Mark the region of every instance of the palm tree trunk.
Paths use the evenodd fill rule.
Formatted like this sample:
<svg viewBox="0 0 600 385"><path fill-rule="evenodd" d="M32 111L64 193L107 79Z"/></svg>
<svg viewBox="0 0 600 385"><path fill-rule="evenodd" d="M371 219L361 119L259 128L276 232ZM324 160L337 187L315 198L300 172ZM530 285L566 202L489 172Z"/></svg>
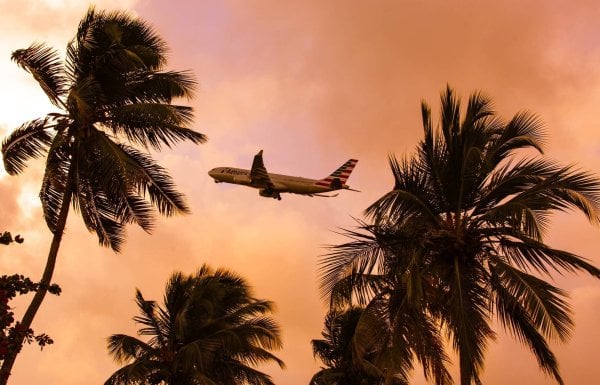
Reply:
<svg viewBox="0 0 600 385"><path fill-rule="evenodd" d="M54 232L44 271L41 279L39 283L39 287L25 313L20 324L24 331L30 328L34 318L47 292L52 279L58 252L66 222L68 215L72 194L71 183L67 182L67 186L60 210L57 226ZM18 348L11 349L7 354L0 369L0 385L6 385L16 358L23 345L25 334L19 333L15 342ZM68 181L72 178L69 172Z"/></svg>
<svg viewBox="0 0 600 385"><path fill-rule="evenodd" d="M472 383L472 377L471 370L469 370L470 362L465 362L465 360L464 356L459 353L459 357L460 365L459 363L460 371L460 384L463 385L471 385Z"/></svg>

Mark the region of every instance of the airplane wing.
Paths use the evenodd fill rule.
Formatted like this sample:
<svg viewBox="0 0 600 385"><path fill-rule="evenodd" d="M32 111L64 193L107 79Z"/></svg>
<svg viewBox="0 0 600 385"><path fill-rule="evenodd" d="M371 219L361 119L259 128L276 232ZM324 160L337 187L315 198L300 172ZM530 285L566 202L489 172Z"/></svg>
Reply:
<svg viewBox="0 0 600 385"><path fill-rule="evenodd" d="M332 197L336 197L340 194L337 193L329 195L325 194L317 193L300 193L292 192L290 193L301 195L312 197L323 197L327 198Z"/></svg>
<svg viewBox="0 0 600 385"><path fill-rule="evenodd" d="M260 150L255 156L253 160L252 166L250 172L250 177L253 184L257 186L270 189L274 189L274 186L269 176L264 164L262 156L263 150Z"/></svg>

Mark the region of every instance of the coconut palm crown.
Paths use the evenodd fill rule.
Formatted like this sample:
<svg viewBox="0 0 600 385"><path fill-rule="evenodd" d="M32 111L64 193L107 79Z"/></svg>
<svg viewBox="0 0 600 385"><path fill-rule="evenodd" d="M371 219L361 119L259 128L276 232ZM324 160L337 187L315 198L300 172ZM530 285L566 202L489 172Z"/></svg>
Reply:
<svg viewBox="0 0 600 385"><path fill-rule="evenodd" d="M344 309L332 308L326 316L321 339L312 340L313 354L325 365L311 378L310 385L403 385L408 384L408 373L397 369L397 365L392 364L388 361L381 364L387 357L381 354L385 346L385 339L380 338L378 331L384 329L373 315L373 309L366 310L360 307L351 306ZM395 351L396 355L403 353Z"/></svg>
<svg viewBox="0 0 600 385"><path fill-rule="evenodd" d="M124 226L128 223L136 223L148 232L152 227L152 205L164 216L189 210L168 174L148 154L126 143L157 150L183 140L200 143L206 140L204 136L188 127L192 118L191 107L170 104L175 97L191 97L195 82L188 72L162 71L166 58L166 45L146 23L120 12L104 13L90 9L80 23L76 37L68 44L65 64L55 50L39 43L12 53L12 59L34 77L53 104L62 111L26 123L11 133L3 142L2 150L6 171L12 175L22 172L29 159L48 155L40 195L45 219L51 231L57 231L62 204L71 201L82 217L87 228L96 233L101 244L118 251L124 239Z"/></svg>
<svg viewBox="0 0 600 385"><path fill-rule="evenodd" d="M477 92L470 96L465 114L461 115L460 102L449 86L441 96L441 121L438 130L434 130L429 105L422 103L424 135L414 156L399 161L391 155L390 163L395 183L393 189L369 207L366 212L373 224L361 223L358 231L347 231L351 241L337 246L322 261L322 289L336 301L376 298L391 286L380 282L397 282L402 289L396 302L420 307L446 331L453 347L458 352L461 384L479 383L487 344L496 337L491 324L493 318L533 352L541 369L562 384L557 361L549 345L549 340L565 341L571 333L573 325L566 292L545 280L553 273L584 271L600 279L600 270L582 257L547 245L543 237L552 213L573 210L582 212L591 223L598 224L600 217L600 182L598 178L573 166L563 166L534 153L542 154L543 134L541 121L529 112L518 113L507 122L495 116L488 98Z"/></svg>
<svg viewBox="0 0 600 385"><path fill-rule="evenodd" d="M253 298L248 285L244 279L227 270L213 270L204 265L195 275L186 276L175 272L167 283L162 307L153 301L146 300L138 289L136 301L140 314L133 319L142 326L137 334L150 338L146 341L123 334L115 334L108 339L109 351L115 360L124 365L106 381L106 385L146 384L185 385L210 384L235 385L274 385L270 377L252 367L263 362L274 362L284 368L284 363L269 351L281 348L280 328L269 315L274 305L269 301Z"/></svg>

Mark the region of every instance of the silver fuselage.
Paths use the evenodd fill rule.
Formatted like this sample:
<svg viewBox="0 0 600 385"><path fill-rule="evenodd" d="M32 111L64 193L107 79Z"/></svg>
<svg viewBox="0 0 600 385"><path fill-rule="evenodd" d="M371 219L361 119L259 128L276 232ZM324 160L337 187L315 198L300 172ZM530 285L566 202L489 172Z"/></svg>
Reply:
<svg viewBox="0 0 600 385"><path fill-rule="evenodd" d="M279 174L268 173L270 179L273 185L273 190L279 192L283 192L303 194L317 194L332 191L337 189L329 187L316 185L319 180ZM209 175L217 182L222 182L243 185L259 189L265 189L269 187L263 185L258 185L252 182L250 175L250 170L230 167L218 167L209 171ZM342 188L349 188L343 184Z"/></svg>

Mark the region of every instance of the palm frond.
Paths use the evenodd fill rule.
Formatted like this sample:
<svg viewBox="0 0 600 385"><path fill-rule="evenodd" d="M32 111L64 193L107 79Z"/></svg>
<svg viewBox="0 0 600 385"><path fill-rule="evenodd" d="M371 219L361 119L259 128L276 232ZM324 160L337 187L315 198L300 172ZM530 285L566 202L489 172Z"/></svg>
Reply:
<svg viewBox="0 0 600 385"><path fill-rule="evenodd" d="M386 294L379 293L368 303L357 322L352 346L355 356L354 361L364 369L366 363L371 362L378 372L371 371L372 375L384 377L392 376L407 380L414 367L413 361L414 353L411 344L418 341L408 336L407 330L413 326L405 323L412 314L411 310L407 308L397 311L390 302L390 288L386 288ZM399 315L401 320L395 318Z"/></svg>
<svg viewBox="0 0 600 385"><path fill-rule="evenodd" d="M522 211L530 211L538 220L538 224L543 223L543 217L547 216L546 210L542 207L531 206L527 202L535 202L534 198L527 200L533 189L545 179L556 173L557 163L539 158L523 159L513 163L509 161L490 174L487 185L480 192L479 201L473 211L472 216L479 219L478 225L484 222L502 224L508 220L522 216ZM540 226L540 236L543 231ZM516 225L521 224L518 219Z"/></svg>
<svg viewBox="0 0 600 385"><path fill-rule="evenodd" d="M118 222L127 223L135 223L148 232L152 229L154 217L151 204L140 194L138 180L143 172L136 161L128 154L129 148L115 143L104 132L93 130L90 136L90 141L87 145L88 153L92 155L88 161L91 165L91 178L99 189L103 190L114 208L114 216Z"/></svg>
<svg viewBox="0 0 600 385"><path fill-rule="evenodd" d="M282 342L280 336L281 331L277 322L273 318L266 316L250 316L250 318L245 320L240 320L234 328L235 332L243 341L251 346L255 346L271 350L282 349Z"/></svg>
<svg viewBox="0 0 600 385"><path fill-rule="evenodd" d="M423 101L421 107L423 118L424 138L419 144L417 148L417 156L412 158L411 161L424 175L427 179L427 184L431 192L432 199L429 199L429 203L437 204L440 212L446 212L448 205L445 193L444 171L443 168L444 159L447 149L447 145L441 137L434 132L431 120L431 111L429 106Z"/></svg>
<svg viewBox="0 0 600 385"><path fill-rule="evenodd" d="M553 208L563 211L569 209L578 209L586 216L589 221L595 224L600 224L600 178L592 173L577 171L573 170L573 167L565 167L557 172L557 176L552 178L552 182L549 188L551 192L548 197L551 202Z"/></svg>
<svg viewBox="0 0 600 385"><path fill-rule="evenodd" d="M244 383L250 385L275 385L271 377L267 374L244 364L234 359L227 359L221 367L225 366L226 375L222 376L229 380L224 383Z"/></svg>
<svg viewBox="0 0 600 385"><path fill-rule="evenodd" d="M521 202L515 201L509 201L495 207L479 218L471 223L471 227L474 228L481 225L485 226L502 225L507 224L511 226L511 231L519 231L531 238L541 241L549 223L549 214L543 210L534 210ZM501 234L501 228L496 228L496 233Z"/></svg>
<svg viewBox="0 0 600 385"><path fill-rule="evenodd" d="M66 107L70 117L78 124L78 132L92 122L100 119L101 113L100 108L107 102L107 98L103 91L102 83L92 76L89 76L77 81L70 90L66 103Z"/></svg>
<svg viewBox="0 0 600 385"><path fill-rule="evenodd" d="M113 358L113 359L119 363L126 363L133 360L157 355L156 350L146 343L134 337L122 334L114 334L108 338L108 345L109 353Z"/></svg>
<svg viewBox="0 0 600 385"><path fill-rule="evenodd" d="M105 17L105 13L101 11L102 12L97 12L93 6L88 8L88 9L84 17L80 20L75 38L80 47L84 50L89 50L96 46L96 42L94 39L93 29L98 27L97 26Z"/></svg>
<svg viewBox="0 0 600 385"><path fill-rule="evenodd" d="M196 144L206 142L206 136L186 127L192 120L192 109L188 107L156 103L137 103L111 108L108 112L109 116L103 123L112 129L115 134L124 134L128 140L146 147L151 147L157 150L161 149L162 145L169 147L180 141L188 140Z"/></svg>
<svg viewBox="0 0 600 385"><path fill-rule="evenodd" d="M129 52L136 57L135 61L140 60L144 68L159 69L166 61L165 55L167 51L167 47L164 41L156 32L150 24L125 12L119 11L105 13L105 24L109 32L109 43L117 43Z"/></svg>
<svg viewBox="0 0 600 385"><path fill-rule="evenodd" d="M454 348L459 354L459 364L461 375L461 383L472 381L478 382L480 373L483 367L485 350L490 339L494 339L495 335L489 324L488 313L488 293L483 287L479 286L481 281L477 276L482 273L476 268L467 266L455 258L453 271L448 283L448 293L444 302L444 308L447 313L442 316L442 322L446 324L451 335Z"/></svg>
<svg viewBox="0 0 600 385"><path fill-rule="evenodd" d="M362 342L358 345L365 345L364 341L374 341L374 351L375 361L382 370L392 371L398 377L407 380L414 366L412 362L416 359L422 365L424 377L438 385L454 383L447 367L449 359L445 352L444 339L441 334L440 325L427 308L425 301L412 299L408 294L403 277L399 282L395 282L381 292L369 303L364 312L357 327L357 334Z"/></svg>
<svg viewBox="0 0 600 385"><path fill-rule="evenodd" d="M454 90L448 85L443 93L442 93L440 98L441 102L440 118L441 124L441 130L447 145L451 146L456 135L458 135L460 131L460 99L455 94Z"/></svg>
<svg viewBox="0 0 600 385"><path fill-rule="evenodd" d="M166 371L166 368L159 362L148 360L136 360L122 367L112 374L103 385L139 385L146 384L148 379Z"/></svg>
<svg viewBox="0 0 600 385"><path fill-rule="evenodd" d="M253 366L257 366L266 363L274 363L278 365L281 369L285 369L286 367L285 363L268 350L251 344L249 344L241 350L232 356L241 360L247 365Z"/></svg>
<svg viewBox="0 0 600 385"><path fill-rule="evenodd" d="M126 101L133 104L138 103L150 102L159 103L170 103L174 98L183 97L189 99L193 97L193 93L196 83L192 73L188 71L169 71L165 72L147 71L139 71L132 74L127 80L126 88L129 92L126 95Z"/></svg>
<svg viewBox="0 0 600 385"><path fill-rule="evenodd" d="M28 160L38 158L44 156L47 152L52 142L53 134L47 131L55 127L55 121L47 117L43 119L38 119L25 123L13 131L9 136L5 138L2 144L2 153L4 162L4 166L8 174L15 175L23 171Z"/></svg>
<svg viewBox="0 0 600 385"><path fill-rule="evenodd" d="M309 382L309 385L339 385L343 384L343 373L339 369L329 368L321 368L318 372L313 375Z"/></svg>
<svg viewBox="0 0 600 385"><path fill-rule="evenodd" d="M359 276L372 273L381 263L385 252L372 234L351 231L347 230L344 235L352 240L347 243L331 247L332 252L324 255L319 261L320 271L320 275L319 279L322 295L325 298L333 293L339 281L346 280L348 276L354 283ZM338 291L342 287L337 287Z"/></svg>
<svg viewBox="0 0 600 385"><path fill-rule="evenodd" d="M153 30L149 24L124 12L96 12L92 7L80 24L77 35L73 43L78 55L72 57L72 67L78 68L79 77L95 74L99 78L121 77L129 72L148 68L155 70L159 69L165 62L166 44Z"/></svg>
<svg viewBox="0 0 600 385"><path fill-rule="evenodd" d="M474 215L480 215L477 222L499 225L509 223L516 229L521 229L529 236L541 241L543 232L548 225L548 215L553 211L579 210L584 213L591 223L600 223L600 180L589 173L571 171L570 167L559 167L553 162L539 161L519 162L511 170L501 169L501 176L491 179L490 188L474 211Z"/></svg>
<svg viewBox="0 0 600 385"><path fill-rule="evenodd" d="M125 234L124 223L120 221L116 217L116 210L114 206L107 197L107 193L102 188L95 185L90 177L90 170L84 159L79 158L77 161L74 178L75 187L74 189L75 193L73 197L74 205L81 215L88 230L96 232L100 245L112 248L115 252L119 252L121 247L125 240Z"/></svg>
<svg viewBox="0 0 600 385"><path fill-rule="evenodd" d="M482 123L488 123L482 120L494 115L494 112L491 105L491 99L487 96L480 92L474 92L469 97L467 108L461 127L465 128L469 128L469 131L465 132L466 136L474 129Z"/></svg>
<svg viewBox="0 0 600 385"><path fill-rule="evenodd" d="M549 274L549 267L558 272L565 271L571 273L581 270L588 272L592 276L600 278L600 270L594 266L585 259L577 255L561 250L552 248L542 242L536 240L521 233L515 232L509 235L517 239L517 240L506 237L501 237L498 241L499 246L509 262L513 263L522 268L526 269L528 266L544 274Z"/></svg>
<svg viewBox="0 0 600 385"><path fill-rule="evenodd" d="M67 45L66 54L65 69L66 75L72 83L76 83L81 80L87 77L89 73L89 63L85 63L81 56L87 56L84 54L96 46L92 30L95 28L100 17L93 7L89 7L86 13L79 23L76 35Z"/></svg>
<svg viewBox="0 0 600 385"><path fill-rule="evenodd" d="M502 161L508 158L516 151L521 149L532 148L536 150L540 153L543 153L543 147L545 139L544 126L542 121L534 114L527 112L519 112L504 126L500 134L495 140L490 143L490 147L487 153L487 164L495 167Z"/></svg>
<svg viewBox="0 0 600 385"><path fill-rule="evenodd" d="M495 307L499 318L503 326L510 331L517 337L519 341L526 344L534 354L540 366L545 372L554 376L558 383L562 385L563 381L558 370L558 363L555 356L552 352L544 337L539 330L539 326L533 322L526 305L511 293L497 280L498 276L495 274L492 279L495 295Z"/></svg>
<svg viewBox="0 0 600 385"><path fill-rule="evenodd" d="M189 209L184 199L184 196L175 189L175 185L165 169L158 165L150 156L130 147L121 144L121 148L128 154L130 161L137 171L137 175L132 178L131 182L137 192L144 196L148 196L152 204L158 209L159 213L166 216L170 216L179 213L188 213Z"/></svg>
<svg viewBox="0 0 600 385"><path fill-rule="evenodd" d="M145 300L140 290L136 290L136 303L141 314L132 319L143 326L138 333L140 335L153 336L149 343L152 346L156 345L160 347L166 346L166 338L168 335L168 331L165 327L157 318L156 314L157 304L153 301Z"/></svg>
<svg viewBox="0 0 600 385"><path fill-rule="evenodd" d="M20 49L13 52L10 58L14 61L22 68L29 72L39 84L50 100L56 107L62 107L62 102L61 98L66 94L69 83L64 74L64 69L57 51L40 43L35 43L25 49Z"/></svg>
<svg viewBox="0 0 600 385"><path fill-rule="evenodd" d="M499 259L494 259L492 270L496 284L493 289L501 287L504 297L511 296L511 303L518 303L530 323L544 336L565 341L571 333L573 326L573 322L570 316L570 308L566 300L566 292L536 277L518 270Z"/></svg>
<svg viewBox="0 0 600 385"><path fill-rule="evenodd" d="M57 133L52 142L50 147L40 192L40 197L44 218L50 231L54 233L57 229L57 225L59 220L60 210L63 201L67 195L67 191L72 189L72 174L70 170L72 166L71 157L72 151L69 136L63 131Z"/></svg>
<svg viewBox="0 0 600 385"><path fill-rule="evenodd" d="M380 222L389 216L389 220L394 221L399 219L406 220L416 217L435 223L437 220L435 213L435 208L433 209L426 204L431 201L430 188L425 174L417 164L404 160L400 163L395 157L390 156L389 161L395 180L394 189L375 202L365 210L366 216L374 218L375 222Z"/></svg>
<svg viewBox="0 0 600 385"><path fill-rule="evenodd" d="M595 223L600 223L600 179L589 173L573 171L571 167L555 167L550 174L541 177L534 181L533 185L511 198L508 202L517 202L534 210L538 210L551 211L556 210L565 211L571 209L577 209L584 213L590 222Z"/></svg>

